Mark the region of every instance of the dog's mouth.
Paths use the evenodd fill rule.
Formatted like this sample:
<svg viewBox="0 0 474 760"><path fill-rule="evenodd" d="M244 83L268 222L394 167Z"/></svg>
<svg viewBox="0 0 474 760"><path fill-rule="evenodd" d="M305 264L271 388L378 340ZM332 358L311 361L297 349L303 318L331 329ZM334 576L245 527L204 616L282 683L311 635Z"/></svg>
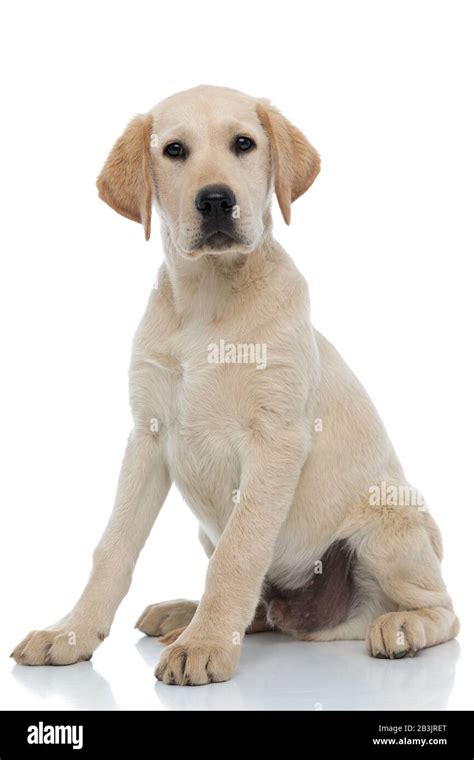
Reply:
<svg viewBox="0 0 474 760"><path fill-rule="evenodd" d="M231 247L236 240L235 237L229 234L222 231L216 231L210 235L203 241L202 245L206 245L213 250L225 250Z"/></svg>
<svg viewBox="0 0 474 760"><path fill-rule="evenodd" d="M225 231L221 229L216 229L218 230L211 231L203 235L199 243L196 247L196 250L201 250L204 248L208 248L216 252L224 251L232 247L236 243L240 242L239 236L230 229Z"/></svg>
<svg viewBox="0 0 474 760"><path fill-rule="evenodd" d="M216 224L201 224L199 231L194 232L193 228L190 226L186 231L194 234L189 241L184 237L183 244L179 245L179 238L178 246L186 257L193 259L197 259L204 255L217 256L226 254L231 255L241 253L245 254L249 253L253 246L253 241L242 231L236 228L233 223L228 223L223 222Z"/></svg>

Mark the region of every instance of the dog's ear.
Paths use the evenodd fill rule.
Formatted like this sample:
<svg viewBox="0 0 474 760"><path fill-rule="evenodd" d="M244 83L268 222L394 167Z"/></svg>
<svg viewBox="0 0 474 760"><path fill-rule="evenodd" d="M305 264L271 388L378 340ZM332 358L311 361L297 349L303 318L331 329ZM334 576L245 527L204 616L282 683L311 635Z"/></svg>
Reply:
<svg viewBox="0 0 474 760"><path fill-rule="evenodd" d="M150 144L152 124L152 117L139 115L133 119L113 147L97 180L97 186L99 193L99 197L120 214L132 220L143 224L146 240L150 238L152 202L152 186L150 160Z"/></svg>
<svg viewBox="0 0 474 760"><path fill-rule="evenodd" d="M291 203L307 191L320 171L320 156L300 130L292 124L273 106L267 101L260 101L257 105L257 113L270 141L274 171L275 191L285 223L290 224L291 216Z"/></svg>

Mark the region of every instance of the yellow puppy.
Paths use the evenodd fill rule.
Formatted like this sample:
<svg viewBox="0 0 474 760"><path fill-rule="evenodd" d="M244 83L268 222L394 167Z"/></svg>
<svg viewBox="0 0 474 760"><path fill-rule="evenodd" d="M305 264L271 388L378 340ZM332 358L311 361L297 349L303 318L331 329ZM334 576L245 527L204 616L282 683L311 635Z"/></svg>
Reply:
<svg viewBox="0 0 474 760"><path fill-rule="evenodd" d="M153 204L160 216L165 258L134 341L130 373L130 396L134 423L125 454L115 505L108 525L95 552L92 572L85 590L70 614L47 630L32 632L12 653L23 664L68 664L88 658L109 632L117 608L129 587L136 560L173 481L200 522L200 538L210 559L204 594L199 604L182 600L148 606L136 625L147 634L165 636L167 644L155 673L166 683L199 684L229 679L236 667L244 633L275 627L301 638L323 640L367 638L370 655L397 658L455 637L459 625L440 572L441 544L439 533L419 494L409 486L383 426L367 394L333 347L311 325L307 283L272 235L270 206L274 190L286 223L290 221L291 203L308 189L320 170L320 157L301 132L268 103L229 89L203 86L173 96L131 122L114 147L98 179L99 196L119 213L142 224L149 239Z"/></svg>

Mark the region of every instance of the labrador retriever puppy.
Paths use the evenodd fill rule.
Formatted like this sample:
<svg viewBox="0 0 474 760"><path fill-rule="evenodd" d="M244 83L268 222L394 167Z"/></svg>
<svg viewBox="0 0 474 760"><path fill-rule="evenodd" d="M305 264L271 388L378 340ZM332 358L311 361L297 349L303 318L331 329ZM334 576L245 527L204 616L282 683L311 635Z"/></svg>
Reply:
<svg viewBox="0 0 474 760"><path fill-rule="evenodd" d="M274 191L284 218L289 225L292 203L310 187L320 170L320 157L302 133L269 103L227 88L201 86L166 99L147 114L134 118L113 148L98 179L99 196L117 212L142 224L149 239L153 205L160 216L165 258L134 341L130 371L130 397L134 423L125 453L114 509L94 555L92 572L80 599L69 614L50 628L31 632L12 653L18 664L71 664L88 658L109 633L117 607L129 589L134 565L173 481L199 521L199 538L210 560L201 602L178 600L149 605L137 622L138 629L166 642L155 674L167 684L194 685L228 680L236 669L244 633L275 629L309 641L365 639L371 656L398 659L455 637L460 627L440 572L442 549L439 531L417 491L410 486L369 396L331 344L311 326L307 283L272 235L271 200Z"/></svg>

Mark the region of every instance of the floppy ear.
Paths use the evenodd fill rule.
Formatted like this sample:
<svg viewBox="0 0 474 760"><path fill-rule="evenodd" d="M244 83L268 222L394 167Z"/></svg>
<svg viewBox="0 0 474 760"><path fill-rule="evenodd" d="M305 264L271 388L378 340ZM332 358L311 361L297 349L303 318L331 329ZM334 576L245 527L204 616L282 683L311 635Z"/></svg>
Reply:
<svg viewBox="0 0 474 760"><path fill-rule="evenodd" d="M261 101L257 106L257 114L270 140L275 176L275 190L281 211L286 223L290 225L291 213L291 203L307 191L320 171L320 156L300 130L288 121L278 110L267 101Z"/></svg>
<svg viewBox="0 0 474 760"><path fill-rule="evenodd" d="M100 198L123 216L143 224L146 240L150 238L152 198L152 187L149 149L151 136L152 122L151 115L147 116L139 115L133 119L113 147L97 180L97 186Z"/></svg>

